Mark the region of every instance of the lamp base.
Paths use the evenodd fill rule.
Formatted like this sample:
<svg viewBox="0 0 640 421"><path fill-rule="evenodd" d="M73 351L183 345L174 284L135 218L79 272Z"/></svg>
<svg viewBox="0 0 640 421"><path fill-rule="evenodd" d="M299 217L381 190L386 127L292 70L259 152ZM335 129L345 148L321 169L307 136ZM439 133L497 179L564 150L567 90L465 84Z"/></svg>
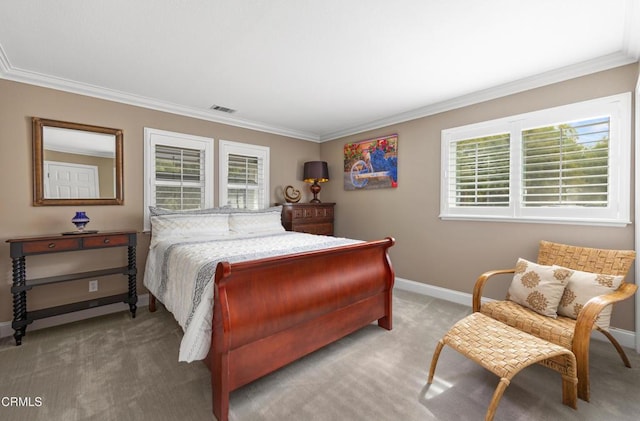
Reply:
<svg viewBox="0 0 640 421"><path fill-rule="evenodd" d="M310 187L310 189L314 196L313 199L308 203L321 203L317 196L321 190L321 187L316 180Z"/></svg>

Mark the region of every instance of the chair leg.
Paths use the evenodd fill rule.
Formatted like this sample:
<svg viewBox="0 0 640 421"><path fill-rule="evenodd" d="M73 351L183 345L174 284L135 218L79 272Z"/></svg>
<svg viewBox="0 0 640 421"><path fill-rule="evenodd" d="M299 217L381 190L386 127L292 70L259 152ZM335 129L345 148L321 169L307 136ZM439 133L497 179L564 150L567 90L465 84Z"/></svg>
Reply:
<svg viewBox="0 0 640 421"><path fill-rule="evenodd" d="M577 409L577 379L569 377L563 374L562 377L562 403L574 409Z"/></svg>
<svg viewBox="0 0 640 421"><path fill-rule="evenodd" d="M437 363L439 356L444 345L444 343L442 339L437 343L436 348L437 349L435 349L430 368L429 375L427 383L430 384L432 383Z"/></svg>
<svg viewBox="0 0 640 421"><path fill-rule="evenodd" d="M494 417L500 400L503 394L510 382L507 378L501 378L499 383L494 393L485 417L485 421L492 421Z"/></svg>
<svg viewBox="0 0 640 421"><path fill-rule="evenodd" d="M574 351L576 359L577 372L578 384L578 398L587 402L589 402L590 398L589 364L589 350L587 347L586 352L578 352Z"/></svg>
<svg viewBox="0 0 640 421"><path fill-rule="evenodd" d="M598 327L597 330L599 331L607 337L612 344L616 349L623 362L623 363L626 367L631 368L631 366L630 362L623 349L617 340L607 331Z"/></svg>
<svg viewBox="0 0 640 421"><path fill-rule="evenodd" d="M581 346L575 347L575 341L574 344L574 352L577 364L578 390L578 397L583 400L588 402L590 398L589 361L589 351L588 340ZM616 339L608 332L602 329L598 328L597 329L606 336L618 352L625 366L630 368L631 366L630 362L624 351Z"/></svg>

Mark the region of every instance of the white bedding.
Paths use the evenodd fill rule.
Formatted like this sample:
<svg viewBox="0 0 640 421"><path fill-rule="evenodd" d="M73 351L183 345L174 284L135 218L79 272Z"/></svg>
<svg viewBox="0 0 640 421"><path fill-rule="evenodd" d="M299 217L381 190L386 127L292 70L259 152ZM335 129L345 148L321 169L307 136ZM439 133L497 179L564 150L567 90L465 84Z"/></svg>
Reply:
<svg viewBox="0 0 640 421"><path fill-rule="evenodd" d="M235 262L333 247L362 242L357 240L292 232L287 231L268 235L253 235L231 234L204 238L170 239L153 242L148 255L144 278L144 284L154 296L158 298L174 316L184 332L178 360L188 362L204 359L209 351L211 339L211 328L213 304L213 278L217 264L222 261Z"/></svg>

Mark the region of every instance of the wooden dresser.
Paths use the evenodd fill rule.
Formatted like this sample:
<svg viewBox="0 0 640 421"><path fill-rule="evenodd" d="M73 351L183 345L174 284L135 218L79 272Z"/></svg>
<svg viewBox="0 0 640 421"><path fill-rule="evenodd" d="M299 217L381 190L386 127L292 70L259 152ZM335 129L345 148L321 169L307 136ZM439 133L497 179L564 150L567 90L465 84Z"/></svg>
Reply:
<svg viewBox="0 0 640 421"><path fill-rule="evenodd" d="M323 235L333 235L334 208L335 203L288 203L283 204L282 215L282 223L286 230Z"/></svg>
<svg viewBox="0 0 640 421"><path fill-rule="evenodd" d="M9 239L13 271L13 284L11 290L13 297L13 312L14 318L12 323L16 345L20 345L26 330L27 325L38 319L109 304L123 302L128 304L133 318L135 317L137 300L136 283L136 231L101 232L72 235L62 235ZM33 288L38 286L83 279L88 279L116 274L125 275L128 279L128 287L125 293L33 311L27 311L27 292ZM35 279L27 278L26 256L70 252L113 247L127 247L127 266L77 273L52 276ZM72 253L68 255L60 255L59 259L82 259L82 257Z"/></svg>

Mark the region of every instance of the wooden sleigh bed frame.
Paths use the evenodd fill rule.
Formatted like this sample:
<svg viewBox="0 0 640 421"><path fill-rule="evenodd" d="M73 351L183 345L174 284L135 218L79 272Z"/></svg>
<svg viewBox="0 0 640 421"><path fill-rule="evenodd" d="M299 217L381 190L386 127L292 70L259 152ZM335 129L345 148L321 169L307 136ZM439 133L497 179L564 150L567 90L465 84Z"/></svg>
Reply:
<svg viewBox="0 0 640 421"><path fill-rule="evenodd" d="M211 371L213 412L218 421L228 421L229 397L231 392L377 320L378 326L392 330L392 291L394 283L394 273L387 251L396 241L389 237L382 240L354 244L327 249L235 263L222 262L216 267L212 338L211 348L205 362ZM150 311L155 311L155 297L150 298Z"/></svg>

